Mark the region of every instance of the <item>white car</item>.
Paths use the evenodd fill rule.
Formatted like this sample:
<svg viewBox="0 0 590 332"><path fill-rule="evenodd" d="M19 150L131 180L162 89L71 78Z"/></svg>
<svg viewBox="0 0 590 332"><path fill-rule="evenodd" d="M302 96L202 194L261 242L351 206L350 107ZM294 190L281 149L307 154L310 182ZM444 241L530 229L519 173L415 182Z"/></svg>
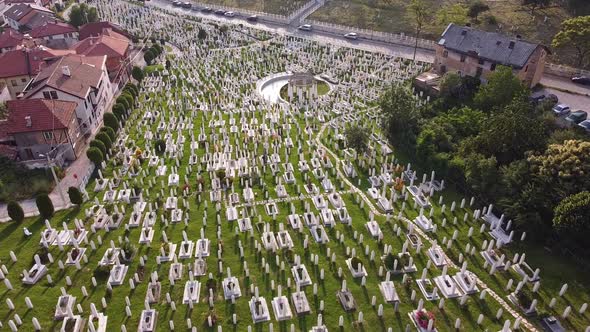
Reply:
<svg viewBox="0 0 590 332"><path fill-rule="evenodd" d="M308 24L305 24L298 27L299 30L307 31L311 31L312 30L312 26Z"/></svg>
<svg viewBox="0 0 590 332"><path fill-rule="evenodd" d="M346 34L345 33L344 38L353 40L357 40L359 37L357 33L351 32Z"/></svg>
<svg viewBox="0 0 590 332"><path fill-rule="evenodd" d="M231 11L229 11L224 14L226 17L233 17L235 16L235 12Z"/></svg>
<svg viewBox="0 0 590 332"><path fill-rule="evenodd" d="M585 120L581 122L577 125L580 127L588 133L590 133L590 120Z"/></svg>

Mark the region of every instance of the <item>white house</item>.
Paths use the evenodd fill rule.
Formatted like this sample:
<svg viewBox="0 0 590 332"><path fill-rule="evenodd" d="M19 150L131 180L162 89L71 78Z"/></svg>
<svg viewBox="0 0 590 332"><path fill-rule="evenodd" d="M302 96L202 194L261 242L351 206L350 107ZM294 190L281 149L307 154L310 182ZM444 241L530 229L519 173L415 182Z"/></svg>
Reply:
<svg viewBox="0 0 590 332"><path fill-rule="evenodd" d="M94 132L102 122L103 115L113 96L113 91L106 67L106 56L88 56L69 54L51 63L36 76L27 86L24 91L26 99L40 98L67 101L73 101L77 103L76 113L81 130L84 134Z"/></svg>

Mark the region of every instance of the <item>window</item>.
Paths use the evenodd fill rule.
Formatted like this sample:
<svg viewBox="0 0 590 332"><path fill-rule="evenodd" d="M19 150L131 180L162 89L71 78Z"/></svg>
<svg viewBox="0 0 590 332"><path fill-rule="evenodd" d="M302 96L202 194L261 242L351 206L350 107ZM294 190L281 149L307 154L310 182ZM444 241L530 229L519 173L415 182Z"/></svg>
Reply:
<svg viewBox="0 0 590 332"><path fill-rule="evenodd" d="M51 97L51 99L58 99L58 96L56 91L50 91Z"/></svg>
<svg viewBox="0 0 590 332"><path fill-rule="evenodd" d="M492 63L490 67L490 71L494 71L496 67L496 64L494 63Z"/></svg>
<svg viewBox="0 0 590 332"><path fill-rule="evenodd" d="M11 83L13 87L16 87L18 84L16 80L11 80Z"/></svg>
<svg viewBox="0 0 590 332"><path fill-rule="evenodd" d="M58 96L56 91L43 91L43 95L44 99L49 99L51 100L58 99Z"/></svg>
<svg viewBox="0 0 590 332"><path fill-rule="evenodd" d="M26 83L27 81L27 79L26 78L22 78L21 81L22 83Z"/></svg>
<svg viewBox="0 0 590 332"><path fill-rule="evenodd" d="M448 52L449 51L445 50L444 49L442 57L443 56L445 58L449 57L448 56Z"/></svg>
<svg viewBox="0 0 590 332"><path fill-rule="evenodd" d="M53 138L53 132L43 132L43 135L46 140L52 140Z"/></svg>
<svg viewBox="0 0 590 332"><path fill-rule="evenodd" d="M464 63L466 59L466 56L465 55L461 55L460 60L460 62Z"/></svg>

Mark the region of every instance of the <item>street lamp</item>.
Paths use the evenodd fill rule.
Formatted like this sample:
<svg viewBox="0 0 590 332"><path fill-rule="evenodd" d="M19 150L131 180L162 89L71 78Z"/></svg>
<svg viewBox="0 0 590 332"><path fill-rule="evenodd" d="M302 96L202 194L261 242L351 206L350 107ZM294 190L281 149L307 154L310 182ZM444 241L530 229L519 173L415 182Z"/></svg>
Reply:
<svg viewBox="0 0 590 332"><path fill-rule="evenodd" d="M67 200L66 202L64 194L63 192L58 178L52 165L56 163L52 160L51 160L49 155L51 151L47 153L47 155L40 153L39 156L42 157L46 157L47 159L48 166L50 167L54 180L56 183L57 189L64 205L64 208L67 204Z"/></svg>

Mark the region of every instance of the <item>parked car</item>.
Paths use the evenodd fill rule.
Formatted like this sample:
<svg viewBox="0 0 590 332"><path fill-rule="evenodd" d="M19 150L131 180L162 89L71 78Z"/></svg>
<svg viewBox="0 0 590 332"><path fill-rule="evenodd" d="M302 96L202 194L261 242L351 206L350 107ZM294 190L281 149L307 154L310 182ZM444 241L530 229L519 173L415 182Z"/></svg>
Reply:
<svg viewBox="0 0 590 332"><path fill-rule="evenodd" d="M542 94L542 95L535 96L531 96L529 100L534 105L540 104L541 102L545 102L550 103L552 107L553 106L558 103L558 98L555 94L550 94L546 95Z"/></svg>
<svg viewBox="0 0 590 332"><path fill-rule="evenodd" d="M590 120L585 120L581 122L577 125L580 127L588 133L590 133Z"/></svg>
<svg viewBox="0 0 590 332"><path fill-rule="evenodd" d="M357 33L351 32L350 33L346 33L344 36L344 38L353 40L357 40L359 38Z"/></svg>
<svg viewBox="0 0 590 332"><path fill-rule="evenodd" d="M221 9L217 9L219 10L215 10L215 14L220 15L225 15L226 11Z"/></svg>
<svg viewBox="0 0 590 332"><path fill-rule="evenodd" d="M257 22L258 21L258 17L257 15L254 15L247 17L247 21L253 22Z"/></svg>
<svg viewBox="0 0 590 332"><path fill-rule="evenodd" d="M182 2L182 6L183 8L190 9L192 7L190 2L184 2L183 4Z"/></svg>
<svg viewBox="0 0 590 332"><path fill-rule="evenodd" d="M565 120L571 124L571 125L578 124L587 119L588 116L586 112L581 110L577 110L579 111L572 112L567 116Z"/></svg>
<svg viewBox="0 0 590 332"><path fill-rule="evenodd" d="M212 11L212 8L210 7L204 7L206 8L202 8L201 11L204 12L208 13Z"/></svg>
<svg viewBox="0 0 590 332"><path fill-rule="evenodd" d="M172 4L174 6L181 6L182 3L179 1L173 1Z"/></svg>
<svg viewBox="0 0 590 332"><path fill-rule="evenodd" d="M571 110L570 107L564 104L559 104L555 106L554 106L552 110L556 116L564 116L569 114Z"/></svg>
<svg viewBox="0 0 590 332"><path fill-rule="evenodd" d="M312 31L312 26L308 24L305 24L298 27L299 30L308 31Z"/></svg>
<svg viewBox="0 0 590 332"><path fill-rule="evenodd" d="M578 84L586 85L590 85L590 77L588 76L583 76L579 75L581 76L575 76L571 78L571 81Z"/></svg>
<svg viewBox="0 0 590 332"><path fill-rule="evenodd" d="M228 11L223 14L227 17L235 17L236 13L235 15L235 12L231 11Z"/></svg>

